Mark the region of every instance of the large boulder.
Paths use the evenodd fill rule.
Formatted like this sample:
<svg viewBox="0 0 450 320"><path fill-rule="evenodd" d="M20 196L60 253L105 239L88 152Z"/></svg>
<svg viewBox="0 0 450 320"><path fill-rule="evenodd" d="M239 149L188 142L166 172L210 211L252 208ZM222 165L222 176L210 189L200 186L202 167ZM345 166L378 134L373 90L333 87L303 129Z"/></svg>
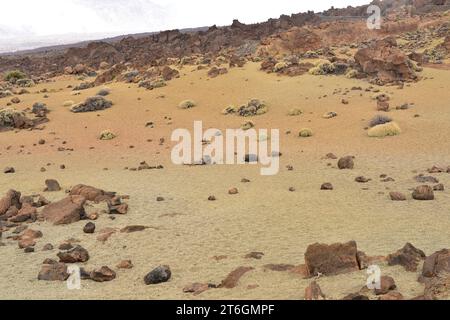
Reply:
<svg viewBox="0 0 450 320"><path fill-rule="evenodd" d="M69 275L66 264L62 263L53 263L51 264L44 264L41 269L38 275L38 280L51 281L64 281L68 279Z"/></svg>
<svg viewBox="0 0 450 320"><path fill-rule="evenodd" d="M422 276L427 277L434 277L440 275L438 274L446 273L450 274L450 249L444 249L439 251L426 258L423 265Z"/></svg>
<svg viewBox="0 0 450 320"><path fill-rule="evenodd" d="M414 70L413 65L407 56L397 47L397 43L394 37L389 36L385 38L374 41L368 47L358 50L355 55L355 60L361 71L377 79L380 84L390 83L397 81L410 81L417 80L418 78Z"/></svg>
<svg viewBox="0 0 450 320"><path fill-rule="evenodd" d="M77 195L69 195L69 196L59 201L51 203L45 206L42 211L40 215L47 221L52 223L55 225L68 224L76 222L86 215L85 214L84 205L86 201L85 197Z"/></svg>
<svg viewBox="0 0 450 320"><path fill-rule="evenodd" d="M14 206L15 208L20 209L21 207L20 199L21 197L21 193L14 190L9 190L6 195L2 198L0 200L0 216L6 213L10 208Z"/></svg>
<svg viewBox="0 0 450 320"><path fill-rule="evenodd" d="M407 271L416 272L420 261L422 261L426 257L425 253L421 250L414 247L411 243L407 243L403 248L399 250L392 254L388 255L387 260L389 266L399 265L403 266Z"/></svg>
<svg viewBox="0 0 450 320"><path fill-rule="evenodd" d="M316 243L308 246L305 255L305 261L310 276L315 276L319 274L328 275L333 275L360 270L359 269L359 264L357 258L357 245L355 241L351 241L347 243L338 243L329 245Z"/></svg>

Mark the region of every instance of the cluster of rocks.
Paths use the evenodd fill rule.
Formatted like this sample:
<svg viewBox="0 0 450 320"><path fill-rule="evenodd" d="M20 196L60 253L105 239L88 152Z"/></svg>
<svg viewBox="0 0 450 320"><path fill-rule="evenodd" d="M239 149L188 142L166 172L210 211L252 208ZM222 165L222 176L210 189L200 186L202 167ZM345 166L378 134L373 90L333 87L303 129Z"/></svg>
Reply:
<svg viewBox="0 0 450 320"><path fill-rule="evenodd" d="M382 85L387 83L411 81L415 81L419 79L416 73L417 69L407 55L398 48L396 39L391 36L371 42L368 46L357 51L355 55L355 60L359 69L370 77L373 82Z"/></svg>
<svg viewBox="0 0 450 320"><path fill-rule="evenodd" d="M329 276L366 269L372 264L386 262L390 266L400 265L408 272L416 272L422 263L422 271L418 281L425 285L424 294L414 299L444 299L449 297L448 284L450 280L450 249L444 249L436 252L428 256L421 250L408 243L402 248L386 257L368 257L364 252L358 251L356 242L352 241L347 243L338 243L330 245L316 243L312 245L308 246L305 256L305 277ZM382 275L380 281L380 287L376 287L373 291L374 296L381 300L403 300L404 298L402 294L395 290L396 286L394 279L386 275ZM310 300L317 300L326 298L315 280L305 290L305 299ZM369 300L369 289L364 287L358 292L350 294L343 298L345 300Z"/></svg>

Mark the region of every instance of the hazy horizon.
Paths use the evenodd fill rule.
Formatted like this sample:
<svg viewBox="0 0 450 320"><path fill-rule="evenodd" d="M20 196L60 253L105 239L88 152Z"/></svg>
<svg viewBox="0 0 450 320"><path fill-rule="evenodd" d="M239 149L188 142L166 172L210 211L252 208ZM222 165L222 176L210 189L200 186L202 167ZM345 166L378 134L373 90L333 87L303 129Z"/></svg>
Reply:
<svg viewBox="0 0 450 320"><path fill-rule="evenodd" d="M94 1L82 0L64 0L60 1L42 0L38 2L30 0L18 0L2 4L0 15L0 52L7 52L34 49L40 47L74 43L82 41L99 39L122 35L176 29L193 28L215 25L230 25L233 19L246 23L253 23L265 21L270 18L276 18L283 14L288 14L303 12L310 10L317 12L326 10L333 6L337 8L367 4L369 0L334 0L308 2L287 0L269 1L248 1L230 0L220 6L212 1L200 0L183 1L179 0L98 0ZM16 12L20 12L20 19L17 18Z"/></svg>

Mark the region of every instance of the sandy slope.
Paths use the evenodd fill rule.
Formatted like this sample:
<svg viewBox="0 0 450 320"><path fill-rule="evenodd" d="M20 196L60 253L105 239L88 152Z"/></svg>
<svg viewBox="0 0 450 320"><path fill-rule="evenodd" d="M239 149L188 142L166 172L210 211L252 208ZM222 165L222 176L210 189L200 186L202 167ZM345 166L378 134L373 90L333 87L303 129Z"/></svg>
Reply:
<svg viewBox="0 0 450 320"><path fill-rule="evenodd" d="M364 130L368 120L377 113L370 92L352 91L347 95L348 105L341 104L342 94L333 95L334 89L370 86L366 82L338 77L303 76L291 78L261 73L256 64L248 64L242 69L233 69L228 74L209 80L205 71L183 69L181 78L171 81L167 87L150 91L121 83L107 85L113 90L109 97L115 104L110 110L85 114L72 114L62 105L65 100L81 101L95 93L99 88L82 91L81 96L71 96L67 85L79 83L74 78L64 78L32 89L55 89L46 100L39 94L22 95L19 109L31 106L35 101L44 101L51 109L45 131L0 132L0 167L13 166L17 172L12 175L0 174L0 195L13 188L27 194L42 192L45 178L56 178L65 189L80 182L131 196L129 213L114 220L103 214L96 222L98 229L141 224L160 228L131 234L114 234L104 245L82 231L85 221L57 228L41 221L31 227L45 233L36 246L36 253L24 254L14 241L3 239L6 246L0 248L0 298L134 298L139 299L170 298L262 298L301 299L308 281L293 273L264 271L262 266L269 263L301 264L306 247L313 242L327 243L356 240L360 249L371 255L386 255L411 242L429 254L450 245L449 191L436 193L436 201L426 202L408 201L401 203L391 202L387 194L394 190L410 194L409 189L418 185L412 178L433 165L450 166L449 90L450 72L443 70L426 69L423 73L428 79L404 88L386 87L392 94L392 106L414 101L415 107L405 111L392 110L389 114L402 127L403 135L384 139L368 138ZM174 128L192 128L193 120L203 120L205 127L236 128L246 119L235 116L222 116L221 111L226 105L243 103L254 97L267 101L271 109L267 114L252 119L258 128L279 128L281 136L281 165L279 174L271 177L260 176L258 166L224 166L180 167L170 164L170 134ZM80 240L91 256L85 268L108 265L118 272L118 278L109 283L84 282L81 291L68 291L64 283L46 283L36 279L43 259L56 257L57 250L45 252L40 250L45 243L57 244L72 237ZM218 283L237 266L252 266L256 269L245 275L237 288L210 290L196 297L183 293L182 288L193 281ZM362 272L318 279L323 291L332 298L339 298L364 286L366 275ZM424 288L416 282L417 274L405 272L402 268L382 266L383 272L394 277L401 292L408 298L421 294ZM144 286L143 275L160 264L169 264L173 274L171 281L158 286ZM330 151L339 156L354 155L356 166L353 171L337 170L336 161L322 159ZM143 160L152 165L164 164L165 169L135 172L123 168L135 167ZM103 129L111 129L119 135L113 141L98 141L97 136ZM194 99L199 106L190 110L179 110L176 106L183 99ZM114 267L121 259L131 259L135 267L131 270L119 271ZM310 127L316 135L308 139L299 139L296 134L303 127ZM249 260L242 257L251 251L262 251L266 255L260 260ZM305 113L298 117L286 117L287 110L300 107ZM335 191L319 191L323 182L333 182ZM353 179L362 175L374 179L366 184L358 184ZM450 185L450 174L436 174L444 185ZM337 111L338 117L328 120L321 117L327 111ZM61 192L44 195L52 201L65 195ZM380 174L388 174L395 182L380 182ZM230 196L227 192L230 187L238 187L239 195ZM74 148L73 152L57 152L59 146ZM155 129L144 128L148 121L156 122ZM41 137L48 142L44 145L33 146ZM217 202L207 201L208 195L216 195ZM239 182L244 176L252 181L247 184ZM294 165L294 171L286 171L287 164ZM165 201L157 203L156 196L163 196ZM213 256L228 256L217 262ZM163 136L166 141L161 147L158 142ZM167 124L166 115L172 118L172 124ZM297 188L295 192L287 191L290 186ZM6 104L6 99L0 99L0 105ZM246 287L257 284L256 290ZM68 169L58 169L64 163ZM46 166L47 172L38 171Z"/></svg>

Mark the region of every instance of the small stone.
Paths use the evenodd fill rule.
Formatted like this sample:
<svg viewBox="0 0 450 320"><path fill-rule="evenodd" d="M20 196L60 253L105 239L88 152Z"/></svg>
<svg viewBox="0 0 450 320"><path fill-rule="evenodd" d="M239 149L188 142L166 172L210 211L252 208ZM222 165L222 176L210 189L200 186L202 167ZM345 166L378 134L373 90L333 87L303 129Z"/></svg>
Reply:
<svg viewBox="0 0 450 320"><path fill-rule="evenodd" d="M12 167L6 167L3 172L5 173L3 174L8 174L15 173L15 169Z"/></svg>
<svg viewBox="0 0 450 320"><path fill-rule="evenodd" d="M366 183L370 181L371 179L366 178L363 176L359 176L355 178L355 181L359 183Z"/></svg>
<svg viewBox="0 0 450 320"><path fill-rule="evenodd" d="M325 183L321 185L321 190L332 190L334 189L332 184L330 183Z"/></svg>
<svg viewBox="0 0 450 320"><path fill-rule="evenodd" d="M347 156L339 159L338 164L338 168L342 170L343 169L353 169L354 167L354 157L352 156Z"/></svg>
<svg viewBox="0 0 450 320"><path fill-rule="evenodd" d="M421 201L425 201L434 200L434 195L433 188L427 185L423 185L416 188L415 189L412 194L413 199Z"/></svg>
<svg viewBox="0 0 450 320"><path fill-rule="evenodd" d="M248 259L255 259L260 260L264 255L264 253L262 252L250 252L249 254L245 255L245 258Z"/></svg>
<svg viewBox="0 0 450 320"><path fill-rule="evenodd" d="M57 181L53 179L48 179L45 181L46 187L44 191L53 192L60 191L61 189L60 185L59 185L58 181Z"/></svg>
<svg viewBox="0 0 450 320"><path fill-rule="evenodd" d="M389 194L392 201L405 201L407 200L405 195L399 192L390 192L390 194Z"/></svg>
<svg viewBox="0 0 450 320"><path fill-rule="evenodd" d="M69 263L85 262L89 260L89 254L87 250L82 247L78 245L72 249L69 250L64 252L60 252L56 255L60 258L60 262Z"/></svg>
<svg viewBox="0 0 450 320"><path fill-rule="evenodd" d="M96 282L102 282L111 281L115 279L116 277L116 273L108 267L103 265L100 269L96 269L91 272L90 275L90 279Z"/></svg>
<svg viewBox="0 0 450 320"><path fill-rule="evenodd" d="M54 249L53 245L49 243L48 243L44 245L42 249L42 251L50 251Z"/></svg>
<svg viewBox="0 0 450 320"><path fill-rule="evenodd" d="M380 280L380 289L375 289L375 294L378 295L383 295L387 293L392 290L396 289L396 285L394 280L392 277L388 276L382 276Z"/></svg>
<svg viewBox="0 0 450 320"><path fill-rule="evenodd" d="M164 283L162 282L167 282L171 277L171 271L169 267L170 266L164 265L163 266L159 266L150 272L144 277L144 281L146 285Z"/></svg>
<svg viewBox="0 0 450 320"><path fill-rule="evenodd" d="M236 188L233 188L229 189L228 193L231 195L235 195L238 194L238 189Z"/></svg>
<svg viewBox="0 0 450 320"><path fill-rule="evenodd" d="M118 269L132 269L133 267L132 261L130 260L122 260L117 266Z"/></svg>
<svg viewBox="0 0 450 320"><path fill-rule="evenodd" d="M96 225L92 222L89 222L84 226L83 231L84 233L91 234L95 232Z"/></svg>
<svg viewBox="0 0 450 320"><path fill-rule="evenodd" d="M212 195L208 197L208 201L216 201L216 197L213 195Z"/></svg>

